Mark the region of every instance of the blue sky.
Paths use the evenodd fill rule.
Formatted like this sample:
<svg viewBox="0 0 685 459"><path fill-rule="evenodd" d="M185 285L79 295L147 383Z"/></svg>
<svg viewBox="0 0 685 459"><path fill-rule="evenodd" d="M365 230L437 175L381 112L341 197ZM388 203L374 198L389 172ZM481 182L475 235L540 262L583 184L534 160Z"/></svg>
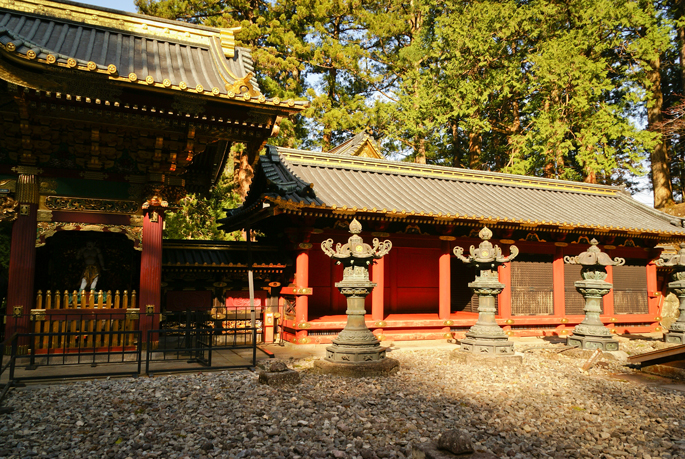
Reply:
<svg viewBox="0 0 685 459"><path fill-rule="evenodd" d="M137 12L136 8L133 0L81 0L80 3L88 4L98 6L119 10L130 12Z"/></svg>

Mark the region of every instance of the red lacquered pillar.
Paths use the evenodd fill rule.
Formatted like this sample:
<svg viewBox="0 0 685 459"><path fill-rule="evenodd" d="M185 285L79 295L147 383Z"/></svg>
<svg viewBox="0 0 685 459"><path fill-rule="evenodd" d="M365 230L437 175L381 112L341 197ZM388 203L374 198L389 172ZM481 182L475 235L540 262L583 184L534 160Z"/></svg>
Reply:
<svg viewBox="0 0 685 459"><path fill-rule="evenodd" d="M553 316L560 319L560 324L557 328L557 332L560 334L567 334L566 326L564 324L568 322L563 320L566 314L565 307L565 295L564 266L564 253L562 247L556 247L555 255L553 261Z"/></svg>
<svg viewBox="0 0 685 459"><path fill-rule="evenodd" d="M308 288L309 281L308 271L309 273L309 262L308 249L312 244L303 243L299 245L301 250L297 256L296 261L295 284L298 289ZM297 333L296 334L296 343L307 343L307 331L299 328L302 324L308 324L308 295L297 295L295 309Z"/></svg>
<svg viewBox="0 0 685 459"><path fill-rule="evenodd" d="M139 302L140 314L140 328L142 335L141 339L145 343L147 339L147 331L153 329L159 329L159 322L161 310L161 284L163 216L161 212L150 210L145 212L143 223L143 247L141 257L140 286ZM154 312L152 316L148 316L147 311L150 304ZM158 341L158 337L152 336L153 345Z"/></svg>
<svg viewBox="0 0 685 459"><path fill-rule="evenodd" d="M439 258L439 319L443 321L443 324L450 319L451 307L451 260L450 241L442 241L441 244L442 252ZM450 336L450 327L448 326L442 328L445 337Z"/></svg>
<svg viewBox="0 0 685 459"><path fill-rule="evenodd" d="M39 198L38 181L34 175L21 174L17 179L16 192L16 199L19 203L17 220L13 223L10 250L9 277L8 281L7 316L6 338L10 338L14 332L23 333L30 332L29 313L34 304L34 291L37 224L37 213ZM27 353L29 341L27 336L19 341L19 353ZM21 317L13 318L15 307L21 308Z"/></svg>
<svg viewBox="0 0 685 459"><path fill-rule="evenodd" d="M385 269L385 264L384 257L376 260L371 270L372 282L377 284L374 288L371 294L372 296L372 309L371 313L373 322L383 321L384 315Z"/></svg>

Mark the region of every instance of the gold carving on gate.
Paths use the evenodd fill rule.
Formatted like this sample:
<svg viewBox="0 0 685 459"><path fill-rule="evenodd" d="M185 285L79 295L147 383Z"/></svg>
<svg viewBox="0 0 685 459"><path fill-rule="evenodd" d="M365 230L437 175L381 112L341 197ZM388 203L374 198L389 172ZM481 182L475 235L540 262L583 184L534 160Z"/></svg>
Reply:
<svg viewBox="0 0 685 459"><path fill-rule="evenodd" d="M126 236L129 240L133 241L135 250L142 250L142 227L138 227L123 225L109 225L93 224L58 222L38 222L37 226L36 247L40 247L45 246L47 238L54 236L57 232L64 231L90 231L110 233L117 233Z"/></svg>
<svg viewBox="0 0 685 459"><path fill-rule="evenodd" d="M50 210L58 210L84 212L113 213L130 214L138 211L138 206L135 201L99 199L91 198L77 198L57 196L47 196L45 202L45 206Z"/></svg>
<svg viewBox="0 0 685 459"><path fill-rule="evenodd" d="M260 93L254 89L251 80L253 78L254 74L251 72L244 77L237 80L232 84L227 83L225 87L228 93L232 93L236 95L240 95L249 94L250 97L259 97Z"/></svg>
<svg viewBox="0 0 685 459"><path fill-rule="evenodd" d="M18 216L16 210L19 202L8 196L4 196L0 198L0 221L14 221Z"/></svg>
<svg viewBox="0 0 685 459"><path fill-rule="evenodd" d="M46 319L46 310L44 309L32 309L30 312L30 320L33 321L45 321Z"/></svg>

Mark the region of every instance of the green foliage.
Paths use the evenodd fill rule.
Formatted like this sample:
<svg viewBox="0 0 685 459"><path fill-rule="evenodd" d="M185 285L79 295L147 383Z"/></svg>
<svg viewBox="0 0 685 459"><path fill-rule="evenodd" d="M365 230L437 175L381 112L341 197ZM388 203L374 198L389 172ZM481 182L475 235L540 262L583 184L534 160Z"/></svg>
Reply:
<svg viewBox="0 0 685 459"><path fill-rule="evenodd" d="M679 78L674 30L685 23L673 2L634 0L414 0L408 1L390 0L136 0L141 12L219 27L243 27L237 37L239 44L252 49L261 89L268 96L307 97L312 105L299 117L282 123L281 136L272 143L327 150L365 129L381 140L384 153L412 161L601 183L630 183L642 172L642 163L661 141L658 132L636 128L634 120L644 117L650 107L658 106L661 87ZM655 83L656 62L666 57L671 64L664 69L665 84Z"/></svg>
<svg viewBox="0 0 685 459"><path fill-rule="evenodd" d="M241 201L235 190L236 185L233 176L233 163L229 162L216 186L210 190L208 196L201 197L194 194L190 194L181 199L178 209L173 212L165 212L165 226L163 236L166 239L224 240L232 241L241 240L241 232L226 233L218 229L218 220L226 216L225 210L238 207Z"/></svg>

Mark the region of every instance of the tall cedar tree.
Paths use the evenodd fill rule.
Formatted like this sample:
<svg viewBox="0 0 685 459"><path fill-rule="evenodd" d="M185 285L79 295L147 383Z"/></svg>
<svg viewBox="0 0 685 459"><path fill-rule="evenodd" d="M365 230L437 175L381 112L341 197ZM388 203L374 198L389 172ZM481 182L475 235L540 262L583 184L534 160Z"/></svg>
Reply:
<svg viewBox="0 0 685 459"><path fill-rule="evenodd" d="M632 120L645 115L651 129L656 125L663 102L663 55L673 49L672 4L642 0L446 0L328 0L260 1L137 0L141 12L222 27L242 26L239 43L252 49L260 83L266 95L285 97L308 96L313 103L306 112L307 122L299 117L278 142L287 145L321 146L325 150L365 127L382 139L386 153L397 153L416 162L459 166L609 184L630 181L640 170L641 160L650 155L657 206L669 202L668 148L655 130L638 130Z"/></svg>

